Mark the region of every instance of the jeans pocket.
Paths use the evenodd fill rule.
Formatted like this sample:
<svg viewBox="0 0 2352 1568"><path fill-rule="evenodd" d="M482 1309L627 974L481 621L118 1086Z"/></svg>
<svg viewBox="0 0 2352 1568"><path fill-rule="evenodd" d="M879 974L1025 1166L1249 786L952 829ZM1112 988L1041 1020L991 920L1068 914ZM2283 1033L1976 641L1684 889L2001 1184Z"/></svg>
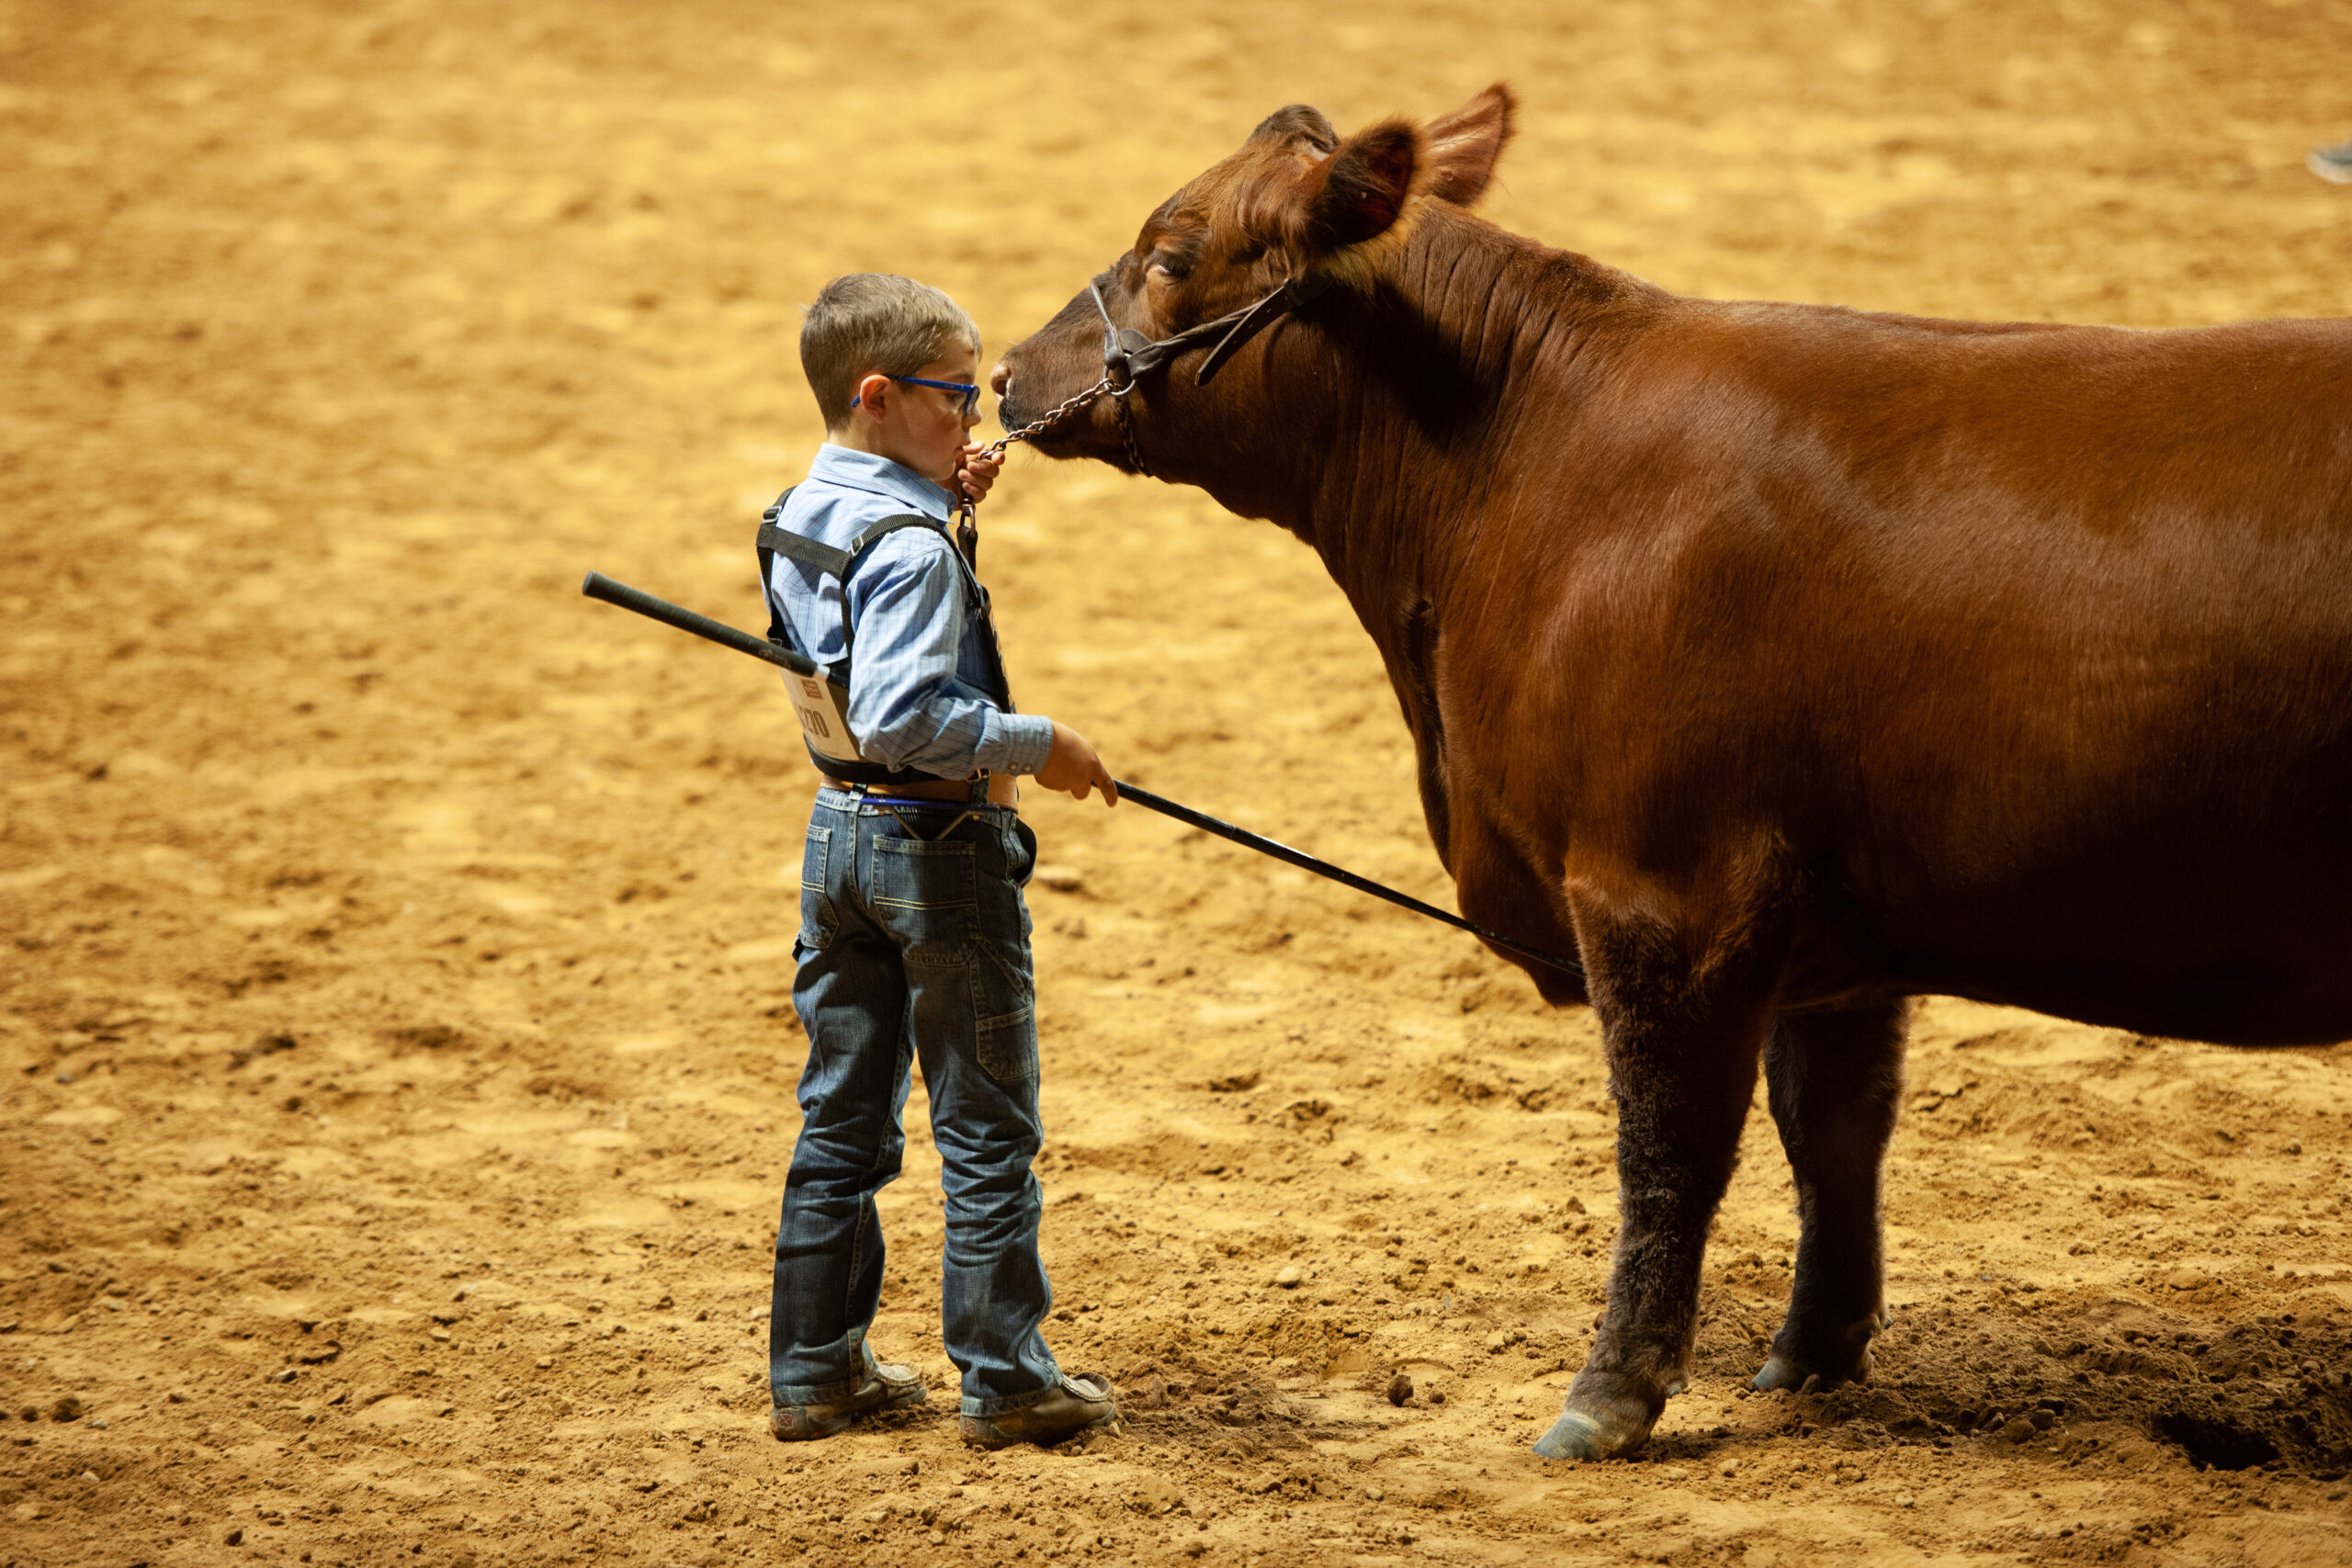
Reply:
<svg viewBox="0 0 2352 1568"><path fill-rule="evenodd" d="M988 1077L1005 1085L1033 1082L1039 1075L1034 976L1027 944L984 941L973 967L973 991L976 1017L976 1057Z"/></svg>
<svg viewBox="0 0 2352 1568"><path fill-rule="evenodd" d="M974 845L956 840L928 841L917 839L882 836L873 840L874 857L870 899L875 917L897 939L905 960L912 964L944 965L971 962L978 919Z"/></svg>
<svg viewBox="0 0 2352 1568"><path fill-rule="evenodd" d="M801 923L797 942L800 951L820 951L831 942L836 919L827 890L831 828L812 826L808 829L801 876Z"/></svg>
<svg viewBox="0 0 2352 1568"><path fill-rule="evenodd" d="M1005 987L995 987L996 964L982 963L971 984L971 996L981 1015L974 1043L974 1055L981 1058L981 1071L1001 1084L1030 1084L1037 1075L1037 998L1023 996L1015 1002ZM988 1008L1012 1004L1012 1010L988 1014Z"/></svg>
<svg viewBox="0 0 2352 1568"><path fill-rule="evenodd" d="M1016 887L1025 887L1032 878L1036 865L1038 843L1035 830L1016 817L1012 823L1006 848L1010 878Z"/></svg>

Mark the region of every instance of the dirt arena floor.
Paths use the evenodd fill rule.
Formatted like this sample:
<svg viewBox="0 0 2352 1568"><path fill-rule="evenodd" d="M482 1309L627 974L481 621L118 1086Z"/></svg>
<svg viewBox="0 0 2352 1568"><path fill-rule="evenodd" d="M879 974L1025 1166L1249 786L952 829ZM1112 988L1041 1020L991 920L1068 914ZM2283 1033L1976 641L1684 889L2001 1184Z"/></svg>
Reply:
<svg viewBox="0 0 2352 1568"><path fill-rule="evenodd" d="M1144 814L1033 795L1057 1350L1125 1390L1127 1429L1056 1451L967 1452L947 1402L816 1446L780 1448L763 1427L766 1247L797 1123L789 945L809 774L775 682L748 662L577 596L587 567L754 625L750 531L820 434L797 365L797 305L840 271L903 269L950 288L1002 347L1056 309L1167 193L1286 100L1315 101L1342 125L1444 110L1505 75L1527 105L1490 215L1681 290L1950 313L2163 325L2352 310L2352 195L2304 172L2305 148L2352 134L2347 3L1291 4L851 6L0 3L0 1563L1038 1562L2311 1563L2352 1562L2352 1275L2345 1240L2352 1047L2242 1054L1926 999L1887 1202L1894 1321L1871 1387L1824 1398L1744 1392L1784 1299L1794 1235L1785 1164L1760 1113L1708 1262L1697 1377L1636 1462L1551 1466L1529 1455L1589 1343L1613 1228L1612 1118L1589 1014L1555 1011L1469 940ZM1079 723L1127 776L1444 902L1394 702L1369 643L1306 549L1185 491L1022 455L985 511L989 558L1023 705ZM953 1387L936 1332L940 1206L918 1088L879 1343Z"/></svg>

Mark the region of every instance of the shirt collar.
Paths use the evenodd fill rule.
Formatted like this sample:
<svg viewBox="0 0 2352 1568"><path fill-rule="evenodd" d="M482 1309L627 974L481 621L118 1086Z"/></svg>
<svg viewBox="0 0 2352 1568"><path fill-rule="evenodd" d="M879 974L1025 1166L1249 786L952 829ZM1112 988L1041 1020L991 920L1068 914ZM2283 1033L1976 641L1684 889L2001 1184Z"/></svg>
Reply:
<svg viewBox="0 0 2352 1568"><path fill-rule="evenodd" d="M820 445L810 467L808 479L884 496L944 523L948 515L948 496L944 488L887 457L828 442Z"/></svg>

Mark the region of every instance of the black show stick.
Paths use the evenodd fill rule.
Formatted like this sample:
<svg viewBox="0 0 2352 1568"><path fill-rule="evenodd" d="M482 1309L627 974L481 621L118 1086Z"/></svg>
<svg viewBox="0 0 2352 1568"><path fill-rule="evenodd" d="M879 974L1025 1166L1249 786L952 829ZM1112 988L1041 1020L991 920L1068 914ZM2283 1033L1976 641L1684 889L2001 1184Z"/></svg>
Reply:
<svg viewBox="0 0 2352 1568"><path fill-rule="evenodd" d="M1585 973L1579 963L1523 944L1417 898L1274 840L1169 799L1125 781L1114 781L1121 798L1235 843L1479 937L1489 943L1581 978ZM819 674L813 663L790 650L593 571L583 580L582 593L804 675Z"/></svg>
<svg viewBox="0 0 2352 1568"><path fill-rule="evenodd" d="M1154 794L1124 780L1114 781L1122 800L1132 799L1146 807L1235 843L1480 937L1485 941L1545 964L1582 977L1584 971L1578 963L1526 945L1392 888L1274 840Z"/></svg>

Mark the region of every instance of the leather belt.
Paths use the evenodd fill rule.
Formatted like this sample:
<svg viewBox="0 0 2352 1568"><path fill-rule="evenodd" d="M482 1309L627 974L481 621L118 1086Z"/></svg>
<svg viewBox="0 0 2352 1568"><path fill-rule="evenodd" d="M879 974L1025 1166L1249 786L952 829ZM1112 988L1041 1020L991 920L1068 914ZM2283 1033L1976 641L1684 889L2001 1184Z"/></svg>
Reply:
<svg viewBox="0 0 2352 1568"><path fill-rule="evenodd" d="M821 774L823 786L844 793L856 794L867 788L894 797L944 801L962 804L970 802L971 781L914 781L898 784L862 786L850 784ZM1018 805L1018 784L1014 775L1004 773L986 773L988 805L1010 807Z"/></svg>

